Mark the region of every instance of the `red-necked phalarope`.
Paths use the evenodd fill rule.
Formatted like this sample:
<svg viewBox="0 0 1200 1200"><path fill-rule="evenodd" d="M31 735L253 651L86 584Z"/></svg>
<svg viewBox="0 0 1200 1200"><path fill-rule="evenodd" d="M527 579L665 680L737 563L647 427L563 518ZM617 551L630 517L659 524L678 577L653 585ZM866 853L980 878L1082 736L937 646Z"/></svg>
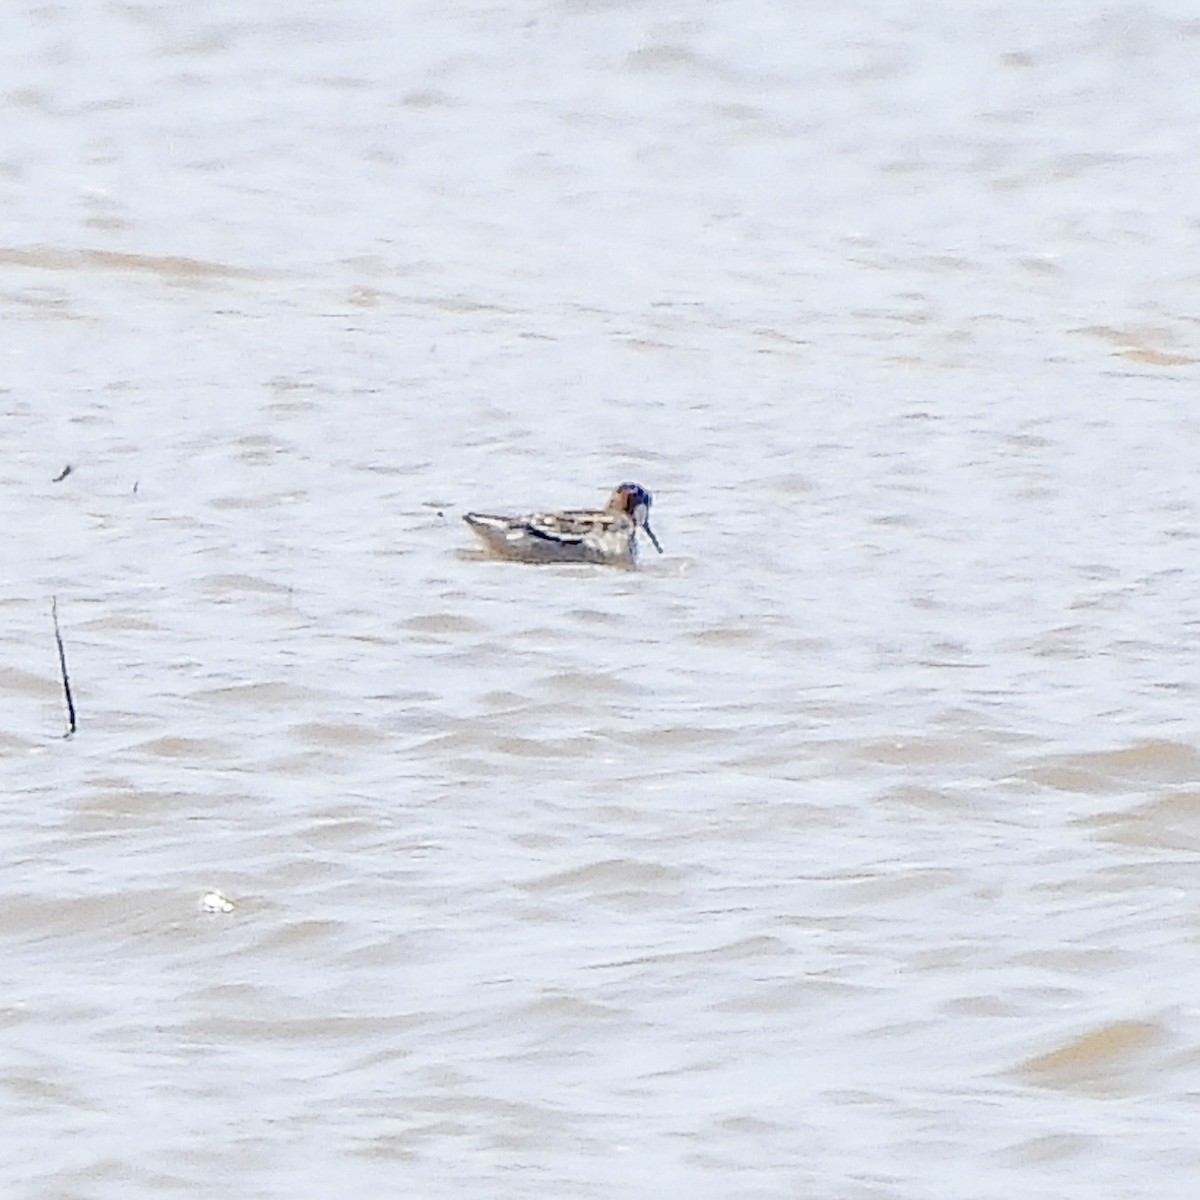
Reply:
<svg viewBox="0 0 1200 1200"><path fill-rule="evenodd" d="M648 522L652 496L647 490L634 483L621 483L613 492L604 510L579 510L514 517L476 513L466 513L464 519L493 553L508 559L536 563L581 562L631 567L636 563L638 529L643 530L660 554L662 549Z"/></svg>

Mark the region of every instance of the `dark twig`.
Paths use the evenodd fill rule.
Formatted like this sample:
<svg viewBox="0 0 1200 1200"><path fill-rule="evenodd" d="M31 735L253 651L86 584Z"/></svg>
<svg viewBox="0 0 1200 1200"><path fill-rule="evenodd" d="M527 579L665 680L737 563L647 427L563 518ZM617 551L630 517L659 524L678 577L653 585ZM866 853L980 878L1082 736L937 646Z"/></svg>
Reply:
<svg viewBox="0 0 1200 1200"><path fill-rule="evenodd" d="M63 737L68 738L76 732L77 725L75 707L73 701L68 675L64 645L59 626L57 614L57 599L55 595L52 599L52 617L60 664L61 672L69 719L69 730Z"/></svg>
<svg viewBox="0 0 1200 1200"><path fill-rule="evenodd" d="M69 463L63 469L58 476L57 476L51 481L55 483L63 481L66 477L70 475L72 471L72 467Z"/></svg>

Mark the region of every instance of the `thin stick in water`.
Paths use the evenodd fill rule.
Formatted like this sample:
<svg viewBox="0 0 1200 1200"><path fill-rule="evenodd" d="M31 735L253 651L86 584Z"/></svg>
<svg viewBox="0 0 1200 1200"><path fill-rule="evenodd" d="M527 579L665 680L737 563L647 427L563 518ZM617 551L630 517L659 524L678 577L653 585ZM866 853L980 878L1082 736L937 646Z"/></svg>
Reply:
<svg viewBox="0 0 1200 1200"><path fill-rule="evenodd" d="M57 596L52 598L52 617L60 664L61 674L69 717L69 728L64 737L68 738L75 733L77 728L76 713L69 682L64 645L60 630L57 614Z"/></svg>

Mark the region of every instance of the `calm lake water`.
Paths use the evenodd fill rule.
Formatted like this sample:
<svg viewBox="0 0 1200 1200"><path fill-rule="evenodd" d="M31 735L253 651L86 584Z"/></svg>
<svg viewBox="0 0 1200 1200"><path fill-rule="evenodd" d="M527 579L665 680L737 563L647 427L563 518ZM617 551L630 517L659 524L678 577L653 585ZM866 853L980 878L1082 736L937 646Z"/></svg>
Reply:
<svg viewBox="0 0 1200 1200"><path fill-rule="evenodd" d="M14 8L4 27L0 169L3 456L0 887L0 1112L4 1195L39 1200L411 1197L744 1200L1192 1200L1200 1177L1200 600L1198 560L1200 23L1194 4L711 2L117 4ZM505 565L479 556L461 513L597 505L624 478L651 488L663 554L635 572ZM80 727L68 740L51 599L56 597Z"/></svg>

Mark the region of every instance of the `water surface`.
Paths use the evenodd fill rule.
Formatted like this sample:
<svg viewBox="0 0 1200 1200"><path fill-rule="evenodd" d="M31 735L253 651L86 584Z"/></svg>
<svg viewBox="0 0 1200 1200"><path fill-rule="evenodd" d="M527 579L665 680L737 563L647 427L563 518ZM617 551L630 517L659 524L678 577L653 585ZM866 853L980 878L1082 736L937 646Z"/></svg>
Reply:
<svg viewBox="0 0 1200 1200"><path fill-rule="evenodd" d="M398 4L351 0L250 12L236 3L31 6L7 23L0 178L4 539L0 940L7 965L0 1092L7 1194L32 1197L494 1197L1191 1198L1198 1175L1197 900L1200 800L1197 700L1197 212L1189 180L1200 150L1199 23L1187 6L671 3ZM635 574L481 561L461 512L595 504L627 477L652 488L663 555ZM80 723L69 741L49 610L56 595Z"/></svg>

